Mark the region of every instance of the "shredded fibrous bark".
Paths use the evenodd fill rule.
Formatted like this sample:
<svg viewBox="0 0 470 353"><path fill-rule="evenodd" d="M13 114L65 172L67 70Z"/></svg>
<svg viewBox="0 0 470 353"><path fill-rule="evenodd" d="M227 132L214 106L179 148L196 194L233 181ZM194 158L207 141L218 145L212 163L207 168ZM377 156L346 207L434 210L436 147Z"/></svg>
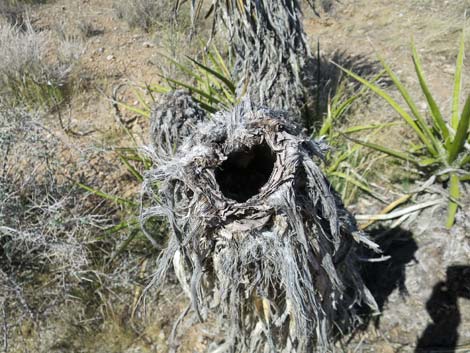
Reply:
<svg viewBox="0 0 470 353"><path fill-rule="evenodd" d="M237 80L237 93L239 97L248 94L254 103L268 106L273 109L280 109L288 111L300 122L302 112L306 103L306 97L311 94L312 86L311 77L313 73L305 69L308 62L312 60L302 22L303 17L299 0L209 0L213 17L213 34L220 30L226 31L235 59L234 75ZM314 5L315 1L307 1L309 7L315 9Z"/></svg>
<svg viewBox="0 0 470 353"><path fill-rule="evenodd" d="M170 237L159 258L156 279L160 285L172 266L183 288L191 298L193 312L203 322L211 313L217 316L225 342L213 348L214 352L325 352L331 349L336 332L353 327L358 321L355 308L364 304L376 310L374 299L364 285L358 272L356 249L362 246L375 247L363 234L357 231L354 219L345 209L318 166L324 146L310 139L284 112L262 108L246 99L231 112L220 112L209 117L184 93L177 92L165 97L164 103L155 109L152 116L152 146L147 149L155 167L146 174L144 189L153 204L142 211L142 222L157 216L166 216L171 230Z"/></svg>

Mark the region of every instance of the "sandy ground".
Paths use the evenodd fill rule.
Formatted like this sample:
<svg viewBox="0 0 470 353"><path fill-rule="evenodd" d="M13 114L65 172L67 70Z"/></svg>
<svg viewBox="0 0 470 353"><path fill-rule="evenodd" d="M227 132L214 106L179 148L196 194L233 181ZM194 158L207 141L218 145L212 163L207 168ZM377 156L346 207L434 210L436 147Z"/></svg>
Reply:
<svg viewBox="0 0 470 353"><path fill-rule="evenodd" d="M413 352L418 342L428 342L427 351L470 352L470 304L461 279L470 281L470 222L468 212L461 212L456 229L449 231L442 227L445 208L433 209L391 231L386 226L375 233L376 239L393 258L390 264L366 265L369 286L382 302L383 315L371 321L366 330L356 335L346 350L350 352ZM370 66L373 71L377 53L385 57L406 84L411 86L413 92L418 92L418 83L414 75L409 44L413 37L422 59L431 89L440 103L449 108L459 36L465 23L464 12L470 9L470 0L396 0L341 0L319 18L305 11L306 29L314 52L318 40L323 56L351 62L358 67ZM188 44L184 38L162 32L150 34L137 29L130 29L124 21L115 18L111 0L60 0L33 8L31 15L37 28L61 28L74 33L85 22L95 30L94 35L84 39L85 49L78 74L82 86L64 111L74 131L93 131L74 142L83 146L124 145L129 142L120 128L109 98L115 87L136 83L157 83L164 60L159 54L171 47L181 50ZM64 312L42 325L42 335L28 332L17 346L17 352L155 352L162 353L168 350L166 342L171 330L170 323L184 306L184 299L175 286L169 286L157 302L150 300L145 318L138 318L145 330L134 330L129 312L125 310L96 327L84 322L73 328ZM372 98L369 107L350 119L369 122L388 121L396 118L382 102ZM200 352L212 335L198 326L181 338L185 353ZM136 118L129 126L142 142L146 140L147 120L128 113L125 119ZM125 86L118 96L133 105L137 104L129 87ZM391 144L408 131L402 128L389 130L387 137ZM466 93L470 87L470 71L466 70ZM355 208L359 212L373 213L364 206ZM429 302L439 309L437 315L429 306ZM470 68L470 57L466 57L465 64ZM470 35L465 43L470 49ZM383 195L393 200L395 195ZM439 348L439 342L447 342Z"/></svg>

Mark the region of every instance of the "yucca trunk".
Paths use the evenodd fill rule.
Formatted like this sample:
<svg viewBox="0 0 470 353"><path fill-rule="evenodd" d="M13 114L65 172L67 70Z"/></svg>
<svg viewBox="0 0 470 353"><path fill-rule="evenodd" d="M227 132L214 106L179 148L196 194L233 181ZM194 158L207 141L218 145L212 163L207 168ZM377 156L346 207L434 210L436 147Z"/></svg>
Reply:
<svg viewBox="0 0 470 353"><path fill-rule="evenodd" d="M213 15L213 32L225 31L235 56L234 74L238 81L237 92L239 96L248 95L254 103L268 106L272 109L281 109L289 112L301 123L305 122L307 109L313 90L313 79L314 73L312 67L313 62L303 27L300 0L208 0L211 4L210 11ZM200 9L205 1L201 0L192 3L198 4ZM307 1L310 7L314 8L314 1ZM201 11L192 11L195 16Z"/></svg>
<svg viewBox="0 0 470 353"><path fill-rule="evenodd" d="M224 337L224 344L209 351L250 353L267 352L322 352L330 349L337 332L350 330L357 323L356 306L364 304L375 309L375 303L357 271L356 249L365 244L373 246L356 228L353 217L347 212L318 167L323 147L309 138L284 112L259 108L247 100L230 112L220 112L208 118L188 96L180 91L165 97L163 104L156 108L152 116L152 147L150 154L156 167L146 175L146 191L155 204L142 212L143 222L156 216L165 216L169 221L171 235L158 263L158 282L162 281L172 264L181 284L191 299L193 313L203 321L212 313L217 318L219 331Z"/></svg>

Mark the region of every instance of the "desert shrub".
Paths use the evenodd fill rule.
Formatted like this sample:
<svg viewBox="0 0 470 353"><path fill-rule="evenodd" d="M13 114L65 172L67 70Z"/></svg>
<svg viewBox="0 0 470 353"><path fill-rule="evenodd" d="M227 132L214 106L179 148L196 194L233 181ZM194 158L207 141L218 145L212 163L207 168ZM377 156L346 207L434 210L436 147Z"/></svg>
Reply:
<svg viewBox="0 0 470 353"><path fill-rule="evenodd" d="M156 253L143 235L127 228L120 231L115 226L124 210L117 207L109 200L104 200L80 187L77 182L98 183L92 172L91 161L100 158L99 168L104 171L108 166L98 151L78 151L71 147L63 136L47 126L47 118L27 109L5 105L0 96L0 310L7 323L0 338L0 345L5 345L2 339L9 336L9 345L19 344L18 336L14 334L25 321L37 321L65 316L81 320L93 319L98 324L105 318L106 312L96 310L101 307L116 307L131 302L136 289L141 287L137 282L142 275L141 264L144 258L149 258ZM71 301L75 304L64 311L62 306ZM117 290L118 298L112 297Z"/></svg>
<svg viewBox="0 0 470 353"><path fill-rule="evenodd" d="M66 169L58 157L60 150L59 140L39 121L38 115L19 108L9 108L0 102L0 159L1 163L0 184L0 281L1 292L0 302L6 305L2 309L19 315L31 313L34 305L38 311L44 310L50 302L59 300L81 276L80 274L90 262L86 244L81 241L88 236L92 228L93 216L87 213L76 189L67 179ZM48 284L40 294L35 289L47 282Z"/></svg>
<svg viewBox="0 0 470 353"><path fill-rule="evenodd" d="M41 106L50 107L61 103L66 97L70 75L82 52L82 45L72 38L53 38L52 33L46 31L36 32L29 21L25 21L21 27L7 22L0 22L0 69L0 82L2 86L0 93L5 96L12 102L17 105L27 106L31 108Z"/></svg>

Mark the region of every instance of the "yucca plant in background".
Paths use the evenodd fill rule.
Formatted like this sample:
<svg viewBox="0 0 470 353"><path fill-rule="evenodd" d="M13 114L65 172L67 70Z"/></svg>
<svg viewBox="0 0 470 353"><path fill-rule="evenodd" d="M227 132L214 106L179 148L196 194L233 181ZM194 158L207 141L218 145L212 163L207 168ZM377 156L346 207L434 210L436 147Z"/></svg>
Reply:
<svg viewBox="0 0 470 353"><path fill-rule="evenodd" d="M439 107L429 89L425 79L421 63L414 43L412 43L412 57L416 74L418 78L421 90L426 99L428 107L426 116L422 114L408 91L390 67L383 59L379 58L388 76L400 93L405 102L406 106L400 104L381 88L372 82L361 77L349 70L339 67L345 72L371 90L387 102L412 129L419 141L419 145L410 145L408 151L400 151L382 145L358 140L354 140L360 144L415 165L422 174L428 177L434 175L442 183L448 184L449 198L448 215L446 225L450 229L454 222L461 190L461 183L470 180L470 153L469 142L470 104L470 94L465 101L462 112L460 112L460 106L464 52L464 35L462 34L456 65L452 98L452 109L449 120L444 118Z"/></svg>
<svg viewBox="0 0 470 353"><path fill-rule="evenodd" d="M205 110L210 113L214 113L221 110L229 110L237 104L236 87L235 80L232 74L233 63L229 59L225 59L214 44L208 52L203 51L202 58L200 61L187 57L188 63L184 65L169 57L164 56L167 60L190 79L193 83L188 83L174 78L162 75L163 80L167 83L167 86L155 85L149 87L150 93L167 93L173 90L180 89L184 89L188 90L194 100Z"/></svg>
<svg viewBox="0 0 470 353"><path fill-rule="evenodd" d="M371 124L359 126L354 126L343 129L339 126L344 125L346 116L356 101L364 97L367 89L363 88L351 95L347 88L348 80L342 80L337 89L333 97L328 100L327 112L323 119L321 124L312 137L318 140L324 140L329 147L325 155L325 163L323 170L334 189L340 193L342 199L346 205L351 204L357 197L359 191L366 193L383 202L383 200L371 187L368 181L368 175L372 169L371 167L374 161L370 153L365 153L361 145L353 145L345 136L366 131L370 132L369 137L373 136L383 128L392 125L391 123L379 124ZM380 78L381 73L372 80L374 82Z"/></svg>
<svg viewBox="0 0 470 353"><path fill-rule="evenodd" d="M165 94L178 89L187 90L195 101L205 110L209 113L213 113L223 110L228 110L237 104L234 80L231 74L231 61L224 59L219 50L214 46L208 51L203 53L201 62L188 56L186 65L164 55L160 55L178 70L179 74L185 76L187 79L179 79L162 74L160 76L163 82L160 84L154 84L141 87L132 91L139 104L138 108L113 98L113 103L124 108L124 109L144 117L149 118L151 113L151 104L156 102L156 94ZM150 105L139 91L145 91L150 97Z"/></svg>

